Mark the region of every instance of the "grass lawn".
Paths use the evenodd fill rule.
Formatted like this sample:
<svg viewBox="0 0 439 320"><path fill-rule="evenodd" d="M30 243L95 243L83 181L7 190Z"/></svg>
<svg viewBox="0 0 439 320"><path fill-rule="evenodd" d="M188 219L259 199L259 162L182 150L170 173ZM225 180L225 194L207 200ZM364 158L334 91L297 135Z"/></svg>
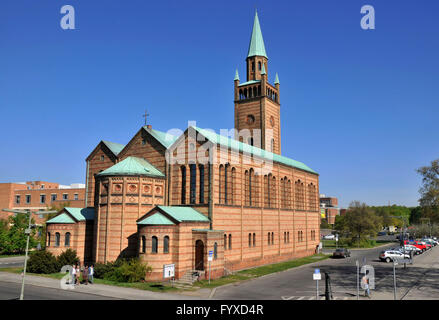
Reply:
<svg viewBox="0 0 439 320"><path fill-rule="evenodd" d="M211 288L227 284L241 281L259 277L265 275L282 271L297 267L303 265L327 259L330 255L317 254L312 256L301 258L279 263L267 265L249 269L238 271L236 274L219 278L217 279L211 280L210 285L208 280L204 280L194 283L194 285L199 287L206 288Z"/></svg>
<svg viewBox="0 0 439 320"><path fill-rule="evenodd" d="M194 287L207 288L212 288L228 284L259 277L265 275L294 268L303 265L327 259L330 255L319 254L311 256L297 259L279 263L243 270L231 275L211 280L210 285L208 280L202 280L194 283ZM168 283L155 282L133 283L123 283L100 279L95 278L94 280L96 284L101 284L133 288L158 292L175 291L179 291L184 290L173 287ZM57 279L61 279L65 274L60 273L46 274L36 274L28 273L26 274ZM15 273L20 274L24 268L16 267L14 268L1 268L0 271Z"/></svg>

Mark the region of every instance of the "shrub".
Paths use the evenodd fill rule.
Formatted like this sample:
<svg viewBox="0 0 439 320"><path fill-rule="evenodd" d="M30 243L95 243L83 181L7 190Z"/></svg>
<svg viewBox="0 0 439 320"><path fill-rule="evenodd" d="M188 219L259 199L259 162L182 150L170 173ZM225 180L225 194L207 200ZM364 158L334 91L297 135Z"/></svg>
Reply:
<svg viewBox="0 0 439 320"><path fill-rule="evenodd" d="M55 256L50 252L43 250L36 252L30 256L27 265L27 270L32 273L45 274L49 274L59 272L57 260Z"/></svg>
<svg viewBox="0 0 439 320"><path fill-rule="evenodd" d="M76 251L69 248L70 249L68 249L60 254L57 258L58 270L62 270L60 269L65 265L69 265L73 266L80 262L79 257L78 259Z"/></svg>
<svg viewBox="0 0 439 320"><path fill-rule="evenodd" d="M134 259L126 260L121 261L119 266L115 266L112 270L108 272L104 275L104 279L119 282L139 282L145 280L146 274L152 270L152 268L146 264L142 263L139 259L135 258Z"/></svg>
<svg viewBox="0 0 439 320"><path fill-rule="evenodd" d="M118 261L103 263L96 263L94 266L94 277L102 279L105 279L107 274L111 272L117 267L119 267L122 263L122 261L120 260L116 260Z"/></svg>

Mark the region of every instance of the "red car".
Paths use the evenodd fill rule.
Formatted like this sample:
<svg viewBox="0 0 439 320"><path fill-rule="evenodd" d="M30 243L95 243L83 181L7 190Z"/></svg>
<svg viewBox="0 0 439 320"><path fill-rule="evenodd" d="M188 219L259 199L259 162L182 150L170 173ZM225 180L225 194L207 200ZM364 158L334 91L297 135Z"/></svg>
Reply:
<svg viewBox="0 0 439 320"><path fill-rule="evenodd" d="M414 246L420 249L421 249L422 252L425 252L427 250L427 246L417 241L410 241L406 240L405 239L404 244L409 244Z"/></svg>

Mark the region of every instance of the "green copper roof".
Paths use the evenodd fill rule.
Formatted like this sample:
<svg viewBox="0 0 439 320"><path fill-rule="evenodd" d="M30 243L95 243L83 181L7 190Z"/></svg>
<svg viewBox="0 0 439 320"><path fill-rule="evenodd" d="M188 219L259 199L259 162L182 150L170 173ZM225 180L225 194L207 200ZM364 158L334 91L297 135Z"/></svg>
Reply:
<svg viewBox="0 0 439 320"><path fill-rule="evenodd" d="M113 154L117 156L122 150L122 149L126 146L121 144L112 142L102 140L102 141L113 153Z"/></svg>
<svg viewBox="0 0 439 320"><path fill-rule="evenodd" d="M51 219L46 222L47 223L54 223L67 224L71 224L76 223L67 213L63 213L59 215L58 215Z"/></svg>
<svg viewBox="0 0 439 320"><path fill-rule="evenodd" d="M158 209L161 210L179 222L191 221L202 222L209 222L210 220L204 215L191 207L168 206L157 206Z"/></svg>
<svg viewBox="0 0 439 320"><path fill-rule="evenodd" d="M279 81L278 73L276 73L274 84L280 84Z"/></svg>
<svg viewBox="0 0 439 320"><path fill-rule="evenodd" d="M94 220L95 212L94 208L79 208L65 207L57 216L47 221L46 223L75 223L79 221Z"/></svg>
<svg viewBox="0 0 439 320"><path fill-rule="evenodd" d="M266 74L265 65L263 64L262 66L261 75L265 75Z"/></svg>
<svg viewBox="0 0 439 320"><path fill-rule="evenodd" d="M103 176L126 175L143 175L155 177L164 177L164 174L157 169L146 160L142 158L134 157L127 157L126 159L99 173L97 176Z"/></svg>
<svg viewBox="0 0 439 320"><path fill-rule="evenodd" d="M179 137L157 130L150 128L152 129L150 129L145 126L143 128L148 132L166 148L169 148L178 138Z"/></svg>
<svg viewBox="0 0 439 320"><path fill-rule="evenodd" d="M263 56L267 58L268 59L267 55L266 54L264 43L260 26L258 16L256 11L255 15L253 28L247 57L258 56Z"/></svg>
<svg viewBox="0 0 439 320"><path fill-rule="evenodd" d="M239 84L239 87L251 84L259 83L262 81L260 80L252 80Z"/></svg>
<svg viewBox="0 0 439 320"><path fill-rule="evenodd" d="M162 214L158 212L157 212L152 215L138 222L137 223L137 224L142 225L174 225L174 223Z"/></svg>
<svg viewBox="0 0 439 320"><path fill-rule="evenodd" d="M249 154L260 157L267 160L277 162L306 171L312 173L316 174L318 173L307 166L305 164L289 158L273 153L267 151L250 145L228 137L219 135L212 131L199 128L193 127L196 131L203 135L205 138L214 143L218 144Z"/></svg>
<svg viewBox="0 0 439 320"><path fill-rule="evenodd" d="M236 69L235 77L234 80L238 80L239 81L240 80L238 70Z"/></svg>

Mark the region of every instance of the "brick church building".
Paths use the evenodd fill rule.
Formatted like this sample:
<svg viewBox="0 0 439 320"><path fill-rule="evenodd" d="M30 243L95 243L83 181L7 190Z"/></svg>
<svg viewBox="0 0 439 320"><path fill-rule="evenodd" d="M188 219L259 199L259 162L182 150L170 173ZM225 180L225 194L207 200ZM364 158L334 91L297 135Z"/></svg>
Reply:
<svg viewBox="0 0 439 320"><path fill-rule="evenodd" d="M231 271L282 261L314 254L319 243L320 225L319 194L319 175L304 164L281 155L280 98L280 85L277 73L273 85L268 80L268 60L258 18L256 13L247 58L246 82L241 83L237 70L234 81L235 129L224 136L209 130L190 125L180 136L155 130L149 125L142 127L126 145L101 141L86 159L86 208L66 208L47 223L47 250L57 254L69 248L75 249L83 263L113 261L120 257L138 257L154 269L147 279L158 280L163 278L163 265L174 264L176 279L193 270L205 271L208 267L208 251L214 252L211 264L212 277L219 277Z"/></svg>

